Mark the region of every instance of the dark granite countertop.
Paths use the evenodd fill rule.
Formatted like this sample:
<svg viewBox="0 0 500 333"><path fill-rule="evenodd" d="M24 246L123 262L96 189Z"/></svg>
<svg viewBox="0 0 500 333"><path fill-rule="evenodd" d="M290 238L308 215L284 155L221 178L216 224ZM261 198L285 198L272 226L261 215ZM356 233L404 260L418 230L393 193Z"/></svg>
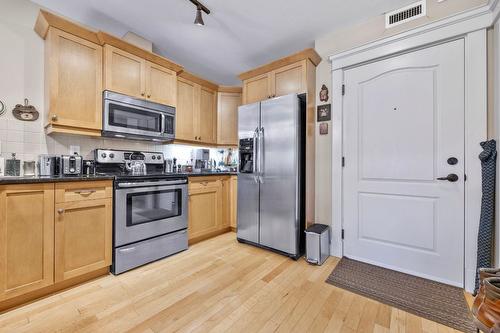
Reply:
<svg viewBox="0 0 500 333"><path fill-rule="evenodd" d="M15 184L43 183L62 182L84 181L107 180L113 180L115 176L93 175L84 175L80 176L40 176L28 177L18 176L20 177L12 176L0 177L0 185Z"/></svg>
<svg viewBox="0 0 500 333"><path fill-rule="evenodd" d="M43 183L62 182L84 181L101 180L114 180L115 177L111 175L82 175L80 176L41 176L27 177L21 176L17 177L15 176L10 176L0 177L0 185L17 184ZM194 172L192 173L176 173L175 175L185 176L189 177L212 176L220 176L237 175L237 172Z"/></svg>
<svg viewBox="0 0 500 333"><path fill-rule="evenodd" d="M219 176L236 175L239 173L235 172L231 172L227 171L229 172L199 172L187 173L183 173L180 175L185 175L189 177L209 176Z"/></svg>

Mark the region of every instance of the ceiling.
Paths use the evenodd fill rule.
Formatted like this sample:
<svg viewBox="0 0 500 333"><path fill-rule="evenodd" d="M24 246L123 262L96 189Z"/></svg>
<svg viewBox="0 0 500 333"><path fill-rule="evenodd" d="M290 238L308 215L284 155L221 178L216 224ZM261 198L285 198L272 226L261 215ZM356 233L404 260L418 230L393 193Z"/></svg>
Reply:
<svg viewBox="0 0 500 333"><path fill-rule="evenodd" d="M186 0L32 0L48 9L90 26L122 37L126 32L131 31L153 42L156 52L182 65L189 71L219 84L232 85L239 85L238 74L289 54L313 46L316 38L334 30L355 24L412 2L413 0L249 0L201 0L211 11L210 15L203 15L205 26L201 27L193 24L195 16L195 6Z"/></svg>

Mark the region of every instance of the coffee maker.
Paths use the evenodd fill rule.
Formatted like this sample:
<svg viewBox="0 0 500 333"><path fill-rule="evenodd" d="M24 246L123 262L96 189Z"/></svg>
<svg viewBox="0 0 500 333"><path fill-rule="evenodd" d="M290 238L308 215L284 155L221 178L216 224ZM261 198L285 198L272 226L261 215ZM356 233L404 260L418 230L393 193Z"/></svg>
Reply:
<svg viewBox="0 0 500 333"><path fill-rule="evenodd" d="M193 160L195 161L194 166L194 171L197 172L205 171L205 170L209 169L210 154L210 150L208 149L196 149L194 150L193 151Z"/></svg>

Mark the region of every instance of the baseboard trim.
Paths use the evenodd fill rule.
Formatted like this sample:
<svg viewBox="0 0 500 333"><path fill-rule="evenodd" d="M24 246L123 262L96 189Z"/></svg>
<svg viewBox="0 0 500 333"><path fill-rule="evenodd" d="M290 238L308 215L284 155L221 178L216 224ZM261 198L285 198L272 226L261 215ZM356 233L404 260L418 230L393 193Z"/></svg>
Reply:
<svg viewBox="0 0 500 333"><path fill-rule="evenodd" d="M188 240L188 244L191 245L195 244L208 239L212 238L231 231L231 227L226 227L219 230L212 232L206 234L201 236L195 237L191 239Z"/></svg>
<svg viewBox="0 0 500 333"><path fill-rule="evenodd" d="M59 282L49 286L15 297L0 302L0 314L28 304L43 298L51 296L59 292L67 289L104 276L109 275L109 267L105 267L98 270L64 281Z"/></svg>

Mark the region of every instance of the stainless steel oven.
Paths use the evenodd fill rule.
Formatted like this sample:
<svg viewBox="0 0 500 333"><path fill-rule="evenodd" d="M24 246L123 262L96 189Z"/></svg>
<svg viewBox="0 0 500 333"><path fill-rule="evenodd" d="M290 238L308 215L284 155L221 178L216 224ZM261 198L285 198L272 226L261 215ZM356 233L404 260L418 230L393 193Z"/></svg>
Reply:
<svg viewBox="0 0 500 333"><path fill-rule="evenodd" d="M118 274L127 270L187 249L187 229L188 225L187 214L187 178L164 178L154 179L143 178L139 179L117 180L115 185L114 250L113 273Z"/></svg>
<svg viewBox="0 0 500 333"><path fill-rule="evenodd" d="M104 91L103 96L103 128L102 135L121 138L129 138L142 139L162 142L173 140L175 136L175 108L173 107L148 101L109 91Z"/></svg>

